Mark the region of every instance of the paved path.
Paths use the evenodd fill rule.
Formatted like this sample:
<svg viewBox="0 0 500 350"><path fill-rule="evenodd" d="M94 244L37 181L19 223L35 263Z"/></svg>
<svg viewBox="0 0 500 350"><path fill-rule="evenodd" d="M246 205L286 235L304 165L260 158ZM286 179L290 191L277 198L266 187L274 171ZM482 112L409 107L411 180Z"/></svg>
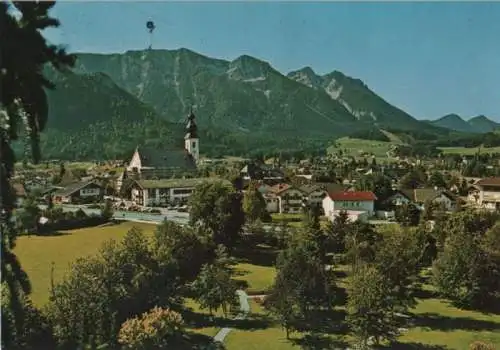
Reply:
<svg viewBox="0 0 500 350"><path fill-rule="evenodd" d="M250 310L250 306L248 301L249 297L245 291L241 290L237 290L236 292L239 298L240 309L240 313L233 320L242 320L246 318ZM232 328L225 327L221 329L214 337L214 341L217 342L223 343L227 335L231 332Z"/></svg>

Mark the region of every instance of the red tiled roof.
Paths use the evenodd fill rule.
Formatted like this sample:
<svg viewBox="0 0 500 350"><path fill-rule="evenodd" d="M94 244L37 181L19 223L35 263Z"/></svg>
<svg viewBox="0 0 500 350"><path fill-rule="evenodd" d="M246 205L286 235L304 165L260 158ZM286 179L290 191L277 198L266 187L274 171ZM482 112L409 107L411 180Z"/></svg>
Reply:
<svg viewBox="0 0 500 350"><path fill-rule="evenodd" d="M484 178L475 183L475 185L482 186L500 186L500 177L491 177L489 178Z"/></svg>
<svg viewBox="0 0 500 350"><path fill-rule="evenodd" d="M344 191L342 192L338 192L328 193L329 197L334 201L373 201L377 199L374 193L370 191Z"/></svg>

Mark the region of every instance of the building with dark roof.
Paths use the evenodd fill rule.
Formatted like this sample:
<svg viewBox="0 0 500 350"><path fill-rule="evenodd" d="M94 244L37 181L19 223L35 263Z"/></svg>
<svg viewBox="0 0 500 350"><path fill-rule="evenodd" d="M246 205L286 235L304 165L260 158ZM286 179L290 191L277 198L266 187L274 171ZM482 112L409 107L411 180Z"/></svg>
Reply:
<svg viewBox="0 0 500 350"><path fill-rule="evenodd" d="M172 177L195 173L197 169L197 162L199 159L199 141L194 113L191 110L186 126L186 133L184 139L184 148L162 150L149 147L137 147L127 168L127 172L133 174L137 174L140 179L147 179L156 180L172 178Z"/></svg>
<svg viewBox="0 0 500 350"><path fill-rule="evenodd" d="M101 201L103 197L103 189L100 185L93 181L83 181L71 184L61 189L56 190L53 194L53 199L54 203L63 203L82 204Z"/></svg>

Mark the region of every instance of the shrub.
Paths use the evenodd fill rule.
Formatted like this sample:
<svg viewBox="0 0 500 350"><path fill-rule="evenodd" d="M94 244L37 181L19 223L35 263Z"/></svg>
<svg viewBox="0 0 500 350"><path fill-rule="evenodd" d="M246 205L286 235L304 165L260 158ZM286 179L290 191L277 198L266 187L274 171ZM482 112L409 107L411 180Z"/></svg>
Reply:
<svg viewBox="0 0 500 350"><path fill-rule="evenodd" d="M118 338L119 343L123 345L125 349L132 349L136 350L145 349L165 349L172 346L178 341L183 329L183 321L181 315L176 312L166 309L155 307L141 316L130 319L124 322L121 327Z"/></svg>

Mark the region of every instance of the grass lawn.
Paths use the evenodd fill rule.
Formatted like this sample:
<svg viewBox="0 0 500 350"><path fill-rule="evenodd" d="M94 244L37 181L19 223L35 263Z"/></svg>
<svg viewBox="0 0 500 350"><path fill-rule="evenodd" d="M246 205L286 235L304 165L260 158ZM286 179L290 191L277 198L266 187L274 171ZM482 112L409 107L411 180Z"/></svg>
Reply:
<svg viewBox="0 0 500 350"><path fill-rule="evenodd" d="M458 309L452 306L446 301L431 297L421 299L414 310L412 320L413 326L406 332L401 335L398 343L392 345L390 349L451 349L466 350L473 341L480 340L500 346L500 315L489 315L478 312ZM305 342L304 333L297 332L291 333L291 340L287 340L285 332L280 325L266 314L261 305L252 300L250 303L251 311L249 322L253 320L252 327L236 328L228 336L225 342L227 349L257 350L290 350L301 349ZM345 343L353 340L344 328L321 334L321 339L313 342L320 348L327 348L332 345L336 348L345 348ZM343 317L343 307L337 307L337 318L323 322L322 327L335 327ZM349 270L347 266L339 266L337 270L338 274L338 287L346 288L345 273ZM429 290L427 285L425 290Z"/></svg>
<svg viewBox="0 0 500 350"><path fill-rule="evenodd" d="M387 153L391 148L393 146L402 142L392 142L360 139L347 137L336 139L335 144L338 147L330 146L327 150L327 154L335 154L338 150L342 150L344 156L349 156L358 157L365 153L373 153L377 159L378 158L387 160Z"/></svg>
<svg viewBox="0 0 500 350"><path fill-rule="evenodd" d="M244 349L247 350L267 350L267 349L271 350L294 349L292 348L300 349L300 346L294 346L286 339L286 335L279 325L269 320L264 326L246 330L239 329L235 329L226 337L225 344L228 350ZM265 311L259 304L252 300L250 302L251 312L248 319L255 319L265 316Z"/></svg>
<svg viewBox="0 0 500 350"><path fill-rule="evenodd" d="M469 344L477 340L489 342L500 347L500 315L488 315L478 312L458 309L450 305L447 301L438 299L422 299L413 311L415 315L415 323L416 327L412 328L400 337L400 341L404 343L421 343L427 345L441 346L442 348L464 350L469 349Z"/></svg>
<svg viewBox="0 0 500 350"><path fill-rule="evenodd" d="M446 147L441 147L438 149L442 150L444 154L452 154L469 155L473 155L477 153L479 151L484 154L485 153L500 153L500 147Z"/></svg>
<svg viewBox="0 0 500 350"><path fill-rule="evenodd" d="M51 271L52 261L54 264L54 281L56 282L62 279L71 264L78 258L96 254L104 241L112 239L121 240L132 227L142 228L145 232L152 233L157 225L128 222L123 222L118 224L72 230L68 231L60 231L60 235L46 236L22 236L18 238L15 252L20 260L22 266L27 273L32 284L33 290L31 297L36 306L41 306L48 301L51 279Z"/></svg>
<svg viewBox="0 0 500 350"><path fill-rule="evenodd" d="M216 335L221 328L222 327L215 324L211 325L201 324L191 326L191 330L196 333L206 335L212 337ZM191 299L185 299L184 302L185 307L190 309L194 313L198 316L209 316L209 311L201 309L199 305L195 300ZM223 317L223 313L221 309L220 309L212 313L217 318Z"/></svg>
<svg viewBox="0 0 500 350"><path fill-rule="evenodd" d="M273 283L276 272L275 268L271 266L262 266L246 263L240 263L235 266L235 270L237 275L235 279L247 281L248 285L247 293L260 293L266 291Z"/></svg>

